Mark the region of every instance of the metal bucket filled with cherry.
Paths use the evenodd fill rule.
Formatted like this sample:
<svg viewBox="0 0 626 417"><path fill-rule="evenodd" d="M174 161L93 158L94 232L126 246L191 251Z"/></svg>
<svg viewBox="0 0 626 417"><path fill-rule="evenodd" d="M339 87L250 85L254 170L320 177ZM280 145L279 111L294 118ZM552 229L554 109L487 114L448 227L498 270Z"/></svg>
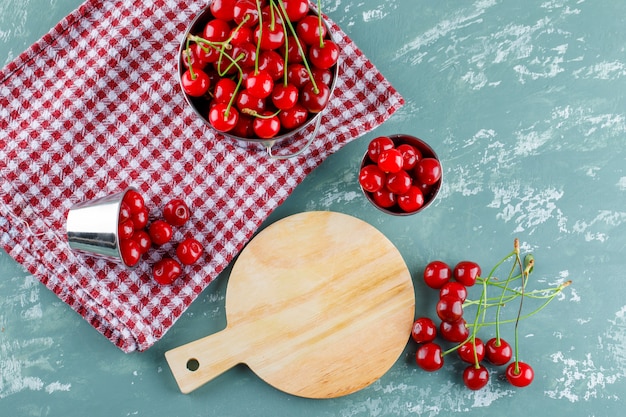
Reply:
<svg viewBox="0 0 626 417"><path fill-rule="evenodd" d="M443 179L443 172L440 160L432 147L419 138L405 134L397 134L386 136L379 136L370 141L361 162L358 180L362 190L367 200L384 213L399 216L405 216L415 214L420 212L433 203L440 190Z"/></svg>
<svg viewBox="0 0 626 417"><path fill-rule="evenodd" d="M242 146L265 149L270 157L277 159L291 158L304 152L316 137L320 125L321 115L331 99L338 73L339 48L332 39L330 30L320 13L309 4L308 0L284 1L250 0L213 0L193 20L181 41L179 52L179 78L182 91L187 102L197 115L209 126ZM288 153L275 153L275 145L290 149ZM294 151L290 145L304 143Z"/></svg>

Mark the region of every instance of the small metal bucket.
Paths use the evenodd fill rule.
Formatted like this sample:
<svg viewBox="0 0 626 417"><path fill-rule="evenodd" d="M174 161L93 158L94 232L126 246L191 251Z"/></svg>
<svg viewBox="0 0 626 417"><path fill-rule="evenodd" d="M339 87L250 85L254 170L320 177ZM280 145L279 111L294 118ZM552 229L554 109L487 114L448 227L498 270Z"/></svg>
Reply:
<svg viewBox="0 0 626 417"><path fill-rule="evenodd" d="M133 188L131 187L121 192L90 200L79 203L70 208L67 216L66 229L67 237L70 248L78 252L102 258L125 265L122 259L119 242L118 227L121 203L126 193Z"/></svg>
<svg viewBox="0 0 626 417"><path fill-rule="evenodd" d="M219 132L222 136L232 139L241 147L248 148L265 149L270 158L279 160L288 159L299 155L307 149L316 138L321 122L322 115L326 109L310 117L304 124L293 130L268 139L239 137L227 132ZM210 2L192 21L181 40L178 55L179 59L178 64L179 85L181 85L181 91L186 101L196 114L205 124L213 129L207 118L208 106L204 99L191 97L182 91L181 78L186 69L183 63L182 58L186 45L186 40L189 34L198 34L209 20L213 18L210 9ZM279 154L275 153L273 147L280 144L283 148L288 148L290 144L306 139L306 141L301 148L291 153ZM339 62L332 67L333 80L329 87L331 99L333 95L338 74ZM323 22L332 38L332 33L327 23Z"/></svg>

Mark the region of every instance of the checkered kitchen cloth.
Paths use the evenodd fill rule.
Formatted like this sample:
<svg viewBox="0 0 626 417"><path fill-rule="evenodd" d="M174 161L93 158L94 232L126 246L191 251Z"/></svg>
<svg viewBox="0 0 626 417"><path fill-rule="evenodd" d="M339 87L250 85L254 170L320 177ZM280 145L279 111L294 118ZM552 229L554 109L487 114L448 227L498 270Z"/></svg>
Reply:
<svg viewBox="0 0 626 417"><path fill-rule="evenodd" d="M189 0L88 0L0 72L0 222L2 247L88 322L125 352L147 349L162 337L189 305L233 259L265 219L324 158L388 119L403 103L403 99L340 28L329 20L342 52L340 73L331 103L324 114L317 138L302 156L283 161L271 160L262 149L244 149L206 127L185 103L177 83L177 55L181 35L206 2ZM141 191L156 217L167 199L184 196L194 215L188 225L176 231L175 240L190 235L200 239L207 251L202 263L185 269L185 277L166 287L153 283L148 260L130 272L108 261L74 253L67 244L64 227L69 207L78 202L117 192L132 185ZM152 251L153 261L164 254Z"/></svg>

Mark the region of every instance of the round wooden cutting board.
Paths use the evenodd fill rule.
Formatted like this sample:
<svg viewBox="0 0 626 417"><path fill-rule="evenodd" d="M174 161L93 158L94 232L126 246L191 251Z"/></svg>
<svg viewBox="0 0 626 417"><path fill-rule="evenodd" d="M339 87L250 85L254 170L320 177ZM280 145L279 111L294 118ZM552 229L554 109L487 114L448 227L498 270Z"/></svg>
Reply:
<svg viewBox="0 0 626 417"><path fill-rule="evenodd" d="M394 364L408 342L414 317L415 296L411 276L401 254L383 234L369 224L348 215L331 212L305 212L285 218L267 227L250 241L234 264L227 287L225 304L227 324L224 330L166 352L165 356L181 391L188 393L236 365L244 362L262 379L276 388L293 395L311 398L330 398L350 394L369 385L381 377Z"/></svg>

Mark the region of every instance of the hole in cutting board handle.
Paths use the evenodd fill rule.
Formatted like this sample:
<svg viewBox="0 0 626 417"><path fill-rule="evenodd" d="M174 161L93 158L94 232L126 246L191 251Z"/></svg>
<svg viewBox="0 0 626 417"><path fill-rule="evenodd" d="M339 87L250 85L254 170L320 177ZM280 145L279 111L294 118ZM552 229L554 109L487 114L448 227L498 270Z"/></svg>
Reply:
<svg viewBox="0 0 626 417"><path fill-rule="evenodd" d="M199 369L200 365L198 360L194 358L192 358L188 360L186 364L186 368L190 371L194 372Z"/></svg>

